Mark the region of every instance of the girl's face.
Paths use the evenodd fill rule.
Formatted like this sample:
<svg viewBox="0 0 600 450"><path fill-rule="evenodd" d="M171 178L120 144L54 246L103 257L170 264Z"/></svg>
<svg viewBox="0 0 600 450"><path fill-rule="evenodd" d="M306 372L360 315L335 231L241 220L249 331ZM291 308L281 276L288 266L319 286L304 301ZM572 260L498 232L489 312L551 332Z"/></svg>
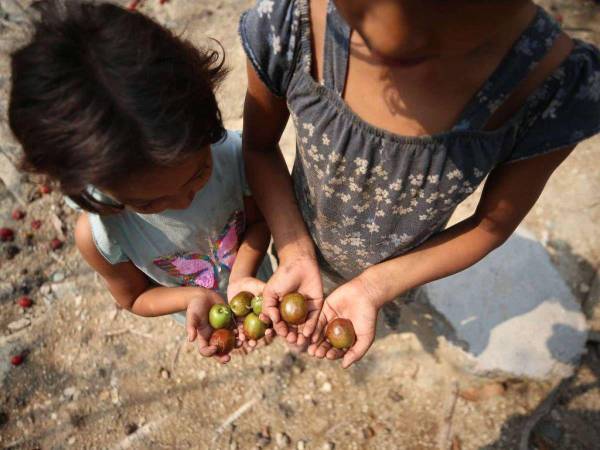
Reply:
<svg viewBox="0 0 600 450"><path fill-rule="evenodd" d="M346 22L355 30L374 57L389 65L404 65L409 66L432 58L468 52L478 48L494 35L505 23L526 5L531 3L527 0L339 0L335 0L336 7Z"/></svg>
<svg viewBox="0 0 600 450"><path fill-rule="evenodd" d="M155 167L132 173L126 181L101 189L116 200L130 209L143 214L154 214L162 212L168 209L187 209L198 191L204 187L209 180L212 172L212 161L210 147L207 148L185 159L173 167Z"/></svg>

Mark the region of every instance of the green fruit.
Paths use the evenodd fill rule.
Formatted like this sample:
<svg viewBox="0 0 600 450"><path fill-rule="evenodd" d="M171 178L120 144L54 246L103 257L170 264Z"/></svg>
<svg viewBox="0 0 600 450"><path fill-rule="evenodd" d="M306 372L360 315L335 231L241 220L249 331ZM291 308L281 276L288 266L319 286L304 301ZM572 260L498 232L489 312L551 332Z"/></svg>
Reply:
<svg viewBox="0 0 600 450"><path fill-rule="evenodd" d="M267 328L267 324L261 321L255 313L251 313L246 316L243 325L244 331L247 337L254 340L257 340L263 337Z"/></svg>
<svg viewBox="0 0 600 450"><path fill-rule="evenodd" d="M231 310L228 305L224 304L216 304L211 307L209 314L209 322L212 328L217 329L228 328L232 322L233 314Z"/></svg>
<svg viewBox="0 0 600 450"><path fill-rule="evenodd" d="M234 348L235 344L235 336L232 330L226 328L222 328L214 331L211 336L209 342L209 346L216 346L217 348L216 355L222 356L227 354Z"/></svg>
<svg viewBox="0 0 600 450"><path fill-rule="evenodd" d="M262 311L263 299L262 295L258 295L253 298L251 302L251 306L253 311L255 315L260 315Z"/></svg>
<svg viewBox="0 0 600 450"><path fill-rule="evenodd" d="M347 349L354 345L356 338L354 328L350 320L341 318L337 318L328 324L326 331L326 338L332 346L338 349Z"/></svg>
<svg viewBox="0 0 600 450"><path fill-rule="evenodd" d="M229 305L233 312L237 317L243 317L247 315L251 310L251 301L254 296L250 292L242 291L234 296L230 301Z"/></svg>
<svg viewBox="0 0 600 450"><path fill-rule="evenodd" d="M280 312L283 320L289 324L296 325L304 323L308 312L307 303L303 295L298 293L289 293L284 296L280 304Z"/></svg>

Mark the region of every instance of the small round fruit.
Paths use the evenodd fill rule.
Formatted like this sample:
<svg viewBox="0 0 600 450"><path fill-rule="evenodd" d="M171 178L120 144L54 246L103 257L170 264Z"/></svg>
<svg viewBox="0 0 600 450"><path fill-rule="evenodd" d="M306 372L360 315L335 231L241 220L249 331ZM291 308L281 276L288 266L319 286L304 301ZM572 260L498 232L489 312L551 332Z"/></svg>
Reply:
<svg viewBox="0 0 600 450"><path fill-rule="evenodd" d="M31 307L33 303L31 299L30 298L26 296L23 296L19 298L18 303L22 308L26 309Z"/></svg>
<svg viewBox="0 0 600 450"><path fill-rule="evenodd" d="M32 220L31 225L32 229L37 230L42 227L42 221L40 220Z"/></svg>
<svg viewBox="0 0 600 450"><path fill-rule="evenodd" d="M283 320L289 324L296 325L304 323L308 312L306 300L302 294L296 293L289 293L284 296L280 304L280 312Z"/></svg>
<svg viewBox="0 0 600 450"><path fill-rule="evenodd" d="M332 346L338 349L346 349L352 347L356 339L354 328L350 320L341 318L337 318L330 322L326 329L326 338Z"/></svg>
<svg viewBox="0 0 600 450"><path fill-rule="evenodd" d="M254 314L259 315L262 313L263 297L262 295L254 296L251 302L251 306L254 313Z"/></svg>
<svg viewBox="0 0 600 450"><path fill-rule="evenodd" d="M23 355L19 354L15 355L14 354L11 358L11 364L14 366L18 366L22 364L24 360L24 359Z"/></svg>
<svg viewBox="0 0 600 450"><path fill-rule="evenodd" d="M44 194L48 194L52 192L52 188L50 186L46 185L41 185L39 188L40 193Z"/></svg>
<svg viewBox="0 0 600 450"><path fill-rule="evenodd" d="M211 307L209 314L209 322L212 328L216 329L227 328L231 325L233 316L232 312L228 305L224 304L216 304Z"/></svg>
<svg viewBox="0 0 600 450"><path fill-rule="evenodd" d="M254 340L258 340L264 336L268 325L261 321L257 315L253 313L249 313L246 317L243 325L244 331L247 337Z"/></svg>
<svg viewBox="0 0 600 450"><path fill-rule="evenodd" d="M237 317L243 317L247 315L252 309L251 304L252 299L254 296L251 292L242 291L234 296L230 301L229 305L233 312Z"/></svg>
<svg viewBox="0 0 600 450"><path fill-rule="evenodd" d="M9 228L3 227L1 228L0 229L0 241L5 242L14 240L14 231Z"/></svg>
<svg viewBox="0 0 600 450"><path fill-rule="evenodd" d="M235 344L235 336L232 330L226 328L222 328L214 331L211 336L209 341L209 345L217 347L216 355L221 356L228 354L234 348Z"/></svg>
<svg viewBox="0 0 600 450"><path fill-rule="evenodd" d="M25 216L25 212L19 209L14 209L11 215L14 221L15 220L20 220L24 218Z"/></svg>
<svg viewBox="0 0 600 450"><path fill-rule="evenodd" d="M50 241L50 246L53 251L55 251L63 247L63 242L57 238L55 238Z"/></svg>

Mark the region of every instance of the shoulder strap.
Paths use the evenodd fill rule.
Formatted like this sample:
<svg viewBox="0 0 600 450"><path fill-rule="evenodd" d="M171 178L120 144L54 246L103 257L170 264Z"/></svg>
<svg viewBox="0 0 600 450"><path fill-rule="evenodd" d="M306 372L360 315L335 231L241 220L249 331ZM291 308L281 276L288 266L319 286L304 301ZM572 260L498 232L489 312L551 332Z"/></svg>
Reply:
<svg viewBox="0 0 600 450"><path fill-rule="evenodd" d="M328 0L326 28L324 42L323 82L326 87L336 92L341 96L344 90L347 72L351 29L340 16L332 0Z"/></svg>
<svg viewBox="0 0 600 450"><path fill-rule="evenodd" d="M543 9L538 7L538 12L530 24L524 31L493 73L463 111L457 124L453 129L457 130L466 129L479 130L484 128L486 124L496 111L501 107L511 94L547 54L554 44L561 31L560 25L548 14Z"/></svg>

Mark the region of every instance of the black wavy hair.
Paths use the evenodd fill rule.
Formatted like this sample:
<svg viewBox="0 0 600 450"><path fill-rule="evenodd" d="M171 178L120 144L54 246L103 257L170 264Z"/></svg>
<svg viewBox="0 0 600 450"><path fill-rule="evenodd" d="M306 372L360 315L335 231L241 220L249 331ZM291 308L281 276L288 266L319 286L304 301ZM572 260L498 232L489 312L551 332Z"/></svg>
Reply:
<svg viewBox="0 0 600 450"><path fill-rule="evenodd" d="M9 125L24 149L23 170L46 175L58 182L63 192L88 211L101 212L102 206L86 193L86 185L109 186L116 180L121 180L134 170L155 166L171 166L192 153L223 138L225 131L214 92L228 72L218 51L197 48L142 14L107 3L94 3L71 0L44 0L33 5L40 17L34 23L33 38L27 45L12 54L12 84L9 107Z"/></svg>

